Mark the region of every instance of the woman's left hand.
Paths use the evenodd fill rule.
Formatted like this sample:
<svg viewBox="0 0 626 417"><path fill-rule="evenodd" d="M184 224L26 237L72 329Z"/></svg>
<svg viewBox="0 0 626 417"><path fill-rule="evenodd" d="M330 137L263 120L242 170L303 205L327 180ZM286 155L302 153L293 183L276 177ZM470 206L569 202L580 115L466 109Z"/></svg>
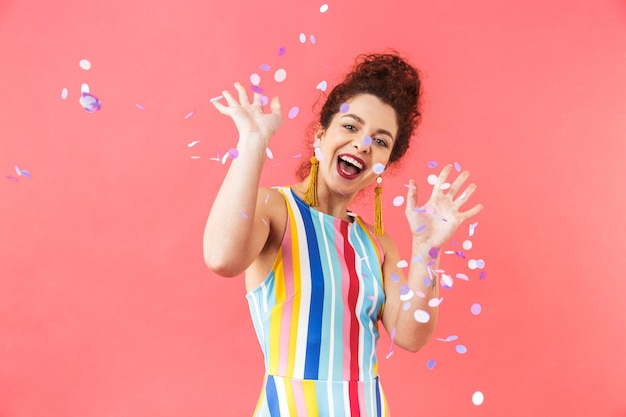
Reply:
<svg viewBox="0 0 626 417"><path fill-rule="evenodd" d="M459 193L470 173L465 170L448 186L446 181L452 169L452 165L446 165L439 175L428 200L422 207L417 205L417 189L413 180L410 181L405 213L413 236L419 238L433 247L440 247L449 240L459 226L482 210L482 204L478 204L466 211L460 212L461 208L468 200L477 187L474 183L469 184L463 192Z"/></svg>

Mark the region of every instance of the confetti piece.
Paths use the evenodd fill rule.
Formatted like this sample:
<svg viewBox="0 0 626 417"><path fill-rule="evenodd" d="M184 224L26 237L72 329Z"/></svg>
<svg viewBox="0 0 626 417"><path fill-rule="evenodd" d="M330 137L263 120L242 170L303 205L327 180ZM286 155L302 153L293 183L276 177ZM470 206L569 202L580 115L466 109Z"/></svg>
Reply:
<svg viewBox="0 0 626 417"><path fill-rule="evenodd" d="M444 251L444 254L455 254L455 251L453 250L448 250Z"/></svg>
<svg viewBox="0 0 626 417"><path fill-rule="evenodd" d="M437 161L431 160L433 161L429 161L427 165L430 168L436 168L438 165Z"/></svg>
<svg viewBox="0 0 626 417"><path fill-rule="evenodd" d="M415 232L418 233L419 233L425 230L427 226L426 225L422 225L418 227Z"/></svg>
<svg viewBox="0 0 626 417"><path fill-rule="evenodd" d="M403 309L404 311L408 311L410 309L411 303L409 302L407 302L403 304Z"/></svg>
<svg viewBox="0 0 626 417"><path fill-rule="evenodd" d="M478 225L478 222L476 222L469 225L469 235L470 237L474 235L475 231L475 229Z"/></svg>
<svg viewBox="0 0 626 417"><path fill-rule="evenodd" d="M393 199L392 204L396 207L398 207L403 205L404 201L404 197L402 196L397 196Z"/></svg>
<svg viewBox="0 0 626 417"><path fill-rule="evenodd" d="M469 277L465 274L462 273L458 273L454 276L458 279L460 279L465 281L469 281Z"/></svg>
<svg viewBox="0 0 626 417"><path fill-rule="evenodd" d="M430 257L433 258L433 259L438 257L439 253L439 249L435 247L432 247L428 252Z"/></svg>
<svg viewBox="0 0 626 417"><path fill-rule="evenodd" d="M375 165L374 163L373 169L372 167L373 172L379 175L383 173L385 169L385 165L381 163L376 163Z"/></svg>
<svg viewBox="0 0 626 417"><path fill-rule="evenodd" d="M251 89L254 93L261 94L263 93L263 89L259 86L255 85L252 85Z"/></svg>
<svg viewBox="0 0 626 417"><path fill-rule="evenodd" d="M195 111L195 110L190 111L192 112L187 113L184 117L185 120L189 119L190 117L194 115Z"/></svg>
<svg viewBox="0 0 626 417"><path fill-rule="evenodd" d="M485 266L485 261L481 259L477 260L476 261L476 267L479 269L483 269Z"/></svg>
<svg viewBox="0 0 626 417"><path fill-rule="evenodd" d="M444 298L442 297L440 298L433 298L428 301L428 305L431 307L437 307L440 305Z"/></svg>
<svg viewBox="0 0 626 417"><path fill-rule="evenodd" d="M393 348L394 347L390 347L388 354L386 355L386 359L389 359L395 352Z"/></svg>
<svg viewBox="0 0 626 417"><path fill-rule="evenodd" d="M419 291L415 291L415 293L414 291L415 295L421 298L425 298L425 294L423 292Z"/></svg>
<svg viewBox="0 0 626 417"><path fill-rule="evenodd" d="M316 44L316 39L314 35L310 35L309 39L310 39L311 44Z"/></svg>
<svg viewBox="0 0 626 417"><path fill-rule="evenodd" d="M221 160L221 163L224 164L226 163L226 161L229 157L229 153L227 153L229 152L225 153Z"/></svg>
<svg viewBox="0 0 626 417"><path fill-rule="evenodd" d="M258 85L261 81L261 77L256 73L252 73L249 78L252 85Z"/></svg>
<svg viewBox="0 0 626 417"><path fill-rule="evenodd" d="M289 119L293 119L297 116L299 112L299 107L297 106L295 106L291 108L288 113L288 117Z"/></svg>
<svg viewBox="0 0 626 417"><path fill-rule="evenodd" d="M199 159L202 157L200 156L195 155L191 156L191 159Z"/></svg>
<svg viewBox="0 0 626 417"><path fill-rule="evenodd" d="M92 66L90 61L86 59L83 59L79 61L79 65L81 69L86 70L87 70L91 69L91 65Z"/></svg>
<svg viewBox="0 0 626 417"><path fill-rule="evenodd" d="M320 90L324 92L327 90L327 82L324 80L323 79L316 87L316 89Z"/></svg>
<svg viewBox="0 0 626 417"><path fill-rule="evenodd" d="M481 406L484 401L484 395L481 391L477 391L473 393L472 398L472 403L477 406Z"/></svg>
<svg viewBox="0 0 626 417"><path fill-rule="evenodd" d="M263 106L267 105L268 101L269 103L269 98L266 96L262 96L260 102L261 100L261 105Z"/></svg>
<svg viewBox="0 0 626 417"><path fill-rule="evenodd" d="M291 157L291 158L295 159L303 157L302 156L302 154L296 154Z"/></svg>
<svg viewBox="0 0 626 417"><path fill-rule="evenodd" d="M283 82L286 78L287 75L286 70L281 68L276 71L274 75L274 78L276 82Z"/></svg>
<svg viewBox="0 0 626 417"><path fill-rule="evenodd" d="M479 279L482 280L486 278L486 273L485 271L481 271L479 275Z"/></svg>
<svg viewBox="0 0 626 417"><path fill-rule="evenodd" d="M462 354L463 354L467 353L467 349L464 345L460 344L458 345L456 345L455 349L457 353Z"/></svg>
<svg viewBox="0 0 626 417"><path fill-rule="evenodd" d="M477 261L475 259L471 259L468 261L468 265L469 269L474 270L477 268Z"/></svg>
<svg viewBox="0 0 626 417"><path fill-rule="evenodd" d="M135 106L139 109L143 111L146 111L146 107L143 106L143 105L136 103Z"/></svg>
<svg viewBox="0 0 626 417"><path fill-rule="evenodd" d="M451 186L451 184L446 182L447 183L442 184L440 188L442 190L446 190L450 188Z"/></svg>
<svg viewBox="0 0 626 417"><path fill-rule="evenodd" d="M81 93L88 93L90 92L90 88L88 84L84 83L82 84L81 85Z"/></svg>
<svg viewBox="0 0 626 417"><path fill-rule="evenodd" d="M373 301L375 300L375 297L373 295L369 295L368 298L369 299Z"/></svg>
<svg viewBox="0 0 626 417"><path fill-rule="evenodd" d="M67 88L63 88L61 93L61 97L63 100L67 99L68 95L68 90Z"/></svg>
<svg viewBox="0 0 626 417"><path fill-rule="evenodd" d="M415 257L411 260L412 263L416 263L422 261L422 256L419 256L419 255Z"/></svg>
<svg viewBox="0 0 626 417"><path fill-rule="evenodd" d="M455 252L457 256L463 259L465 259L465 257L466 257L464 252L462 251L457 251Z"/></svg>
<svg viewBox="0 0 626 417"><path fill-rule="evenodd" d="M18 179L12 176L6 176L6 178L15 182L19 181L18 180Z"/></svg>
<svg viewBox="0 0 626 417"><path fill-rule="evenodd" d="M265 218L261 217L262 222L267 226L268 224L267 220Z"/></svg>
<svg viewBox="0 0 626 417"><path fill-rule="evenodd" d="M329 7L328 4L322 4L322 6L320 8L320 12L323 13L327 12Z"/></svg>
<svg viewBox="0 0 626 417"><path fill-rule="evenodd" d="M281 46L278 51L278 56L283 56L285 53L286 52L286 48L283 46Z"/></svg>
<svg viewBox="0 0 626 417"><path fill-rule="evenodd" d="M399 260L396 266L399 268L404 268L408 267L408 262L405 260Z"/></svg>
<svg viewBox="0 0 626 417"><path fill-rule="evenodd" d="M21 169L16 165L14 166L17 175L19 176L23 176L29 179L33 178L29 171Z"/></svg>
<svg viewBox="0 0 626 417"><path fill-rule="evenodd" d="M475 303L471 306L470 310L473 315L478 315L481 313L482 309L481 305L479 303Z"/></svg>
<svg viewBox="0 0 626 417"><path fill-rule="evenodd" d="M399 276L395 273L391 273L391 277L394 283L398 283L400 281Z"/></svg>
<svg viewBox="0 0 626 417"><path fill-rule="evenodd" d="M468 250L470 250L471 249L473 245L471 241L469 240L465 240L462 244L463 249Z"/></svg>
<svg viewBox="0 0 626 417"><path fill-rule="evenodd" d="M269 71L271 70L271 66L267 64L261 64L259 67L260 70L265 71Z"/></svg>
<svg viewBox="0 0 626 417"><path fill-rule="evenodd" d="M274 158L273 153L269 147L267 148L266 149L266 154L269 159L273 159Z"/></svg>
<svg viewBox="0 0 626 417"><path fill-rule="evenodd" d="M458 339L458 336L454 335L450 335L444 339L440 338L437 338L438 341L447 342L449 342L454 341Z"/></svg>
<svg viewBox="0 0 626 417"><path fill-rule="evenodd" d="M455 170L458 172L462 171L461 170L461 165L457 162L455 162L454 165Z"/></svg>
<svg viewBox="0 0 626 417"><path fill-rule="evenodd" d="M410 184L404 184L404 186L410 189L417 189L416 185Z"/></svg>
<svg viewBox="0 0 626 417"><path fill-rule="evenodd" d="M192 147L199 143L201 141L197 140L194 140L196 141L193 141L187 144L187 146L191 148Z"/></svg>
<svg viewBox="0 0 626 417"><path fill-rule="evenodd" d="M438 176L434 174L430 174L427 178L427 180L428 184L433 185L435 185L437 182Z"/></svg>
<svg viewBox="0 0 626 417"><path fill-rule="evenodd" d="M323 161L326 159L324 154L323 153L320 148L316 147L314 153L318 161Z"/></svg>
<svg viewBox="0 0 626 417"><path fill-rule="evenodd" d="M447 274L442 274L441 281L440 281L443 288L446 289L451 289L453 285L453 280L451 276Z"/></svg>
<svg viewBox="0 0 626 417"><path fill-rule="evenodd" d="M349 109L349 104L347 103L342 103L340 106L339 111L342 113L346 113Z"/></svg>
<svg viewBox="0 0 626 417"><path fill-rule="evenodd" d="M300 43L305 43L306 41L306 35L304 33L300 33L299 38Z"/></svg>
<svg viewBox="0 0 626 417"><path fill-rule="evenodd" d="M99 111L101 107L101 104L98 98L92 95L87 92L83 92L80 97L79 101L82 107L89 113L93 113Z"/></svg>
<svg viewBox="0 0 626 417"><path fill-rule="evenodd" d="M227 154L230 158L235 159L239 156L239 151L235 148L231 148L227 153Z"/></svg>
<svg viewBox="0 0 626 417"><path fill-rule="evenodd" d="M221 95L217 96L212 98L211 97L209 101L212 102L222 99L223 97L224 96Z"/></svg>
<svg viewBox="0 0 626 417"><path fill-rule="evenodd" d="M409 291L407 287L408 292L405 293L400 295L400 300L404 302L409 301L414 296L414 292L410 290Z"/></svg>
<svg viewBox="0 0 626 417"><path fill-rule="evenodd" d="M240 216L245 219L249 218L248 217L244 212L239 212Z"/></svg>
<svg viewBox="0 0 626 417"><path fill-rule="evenodd" d="M363 139L362 141L363 145L367 147L371 146L372 142L372 138L370 136L366 135Z"/></svg>
<svg viewBox="0 0 626 417"><path fill-rule="evenodd" d="M414 312L414 319L418 322L423 324L428 322L430 319L430 314L424 310L419 309Z"/></svg>
<svg viewBox="0 0 626 417"><path fill-rule="evenodd" d="M436 361L431 359L432 360L428 360L426 365L429 370L433 370L436 364Z"/></svg>

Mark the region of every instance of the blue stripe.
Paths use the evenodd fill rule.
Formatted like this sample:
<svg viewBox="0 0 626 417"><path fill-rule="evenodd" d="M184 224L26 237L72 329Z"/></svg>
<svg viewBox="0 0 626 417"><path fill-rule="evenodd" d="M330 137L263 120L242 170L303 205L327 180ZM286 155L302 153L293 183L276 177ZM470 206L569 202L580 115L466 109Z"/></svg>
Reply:
<svg viewBox="0 0 626 417"><path fill-rule="evenodd" d="M376 386L376 410L377 410L376 414L377 416L381 416L382 414L381 399L379 382L379 378L376 378L375 382Z"/></svg>
<svg viewBox="0 0 626 417"><path fill-rule="evenodd" d="M270 412L270 416L280 417L280 413L279 402L278 398L275 384L273 376L268 375L265 389L266 391L266 396L268 407Z"/></svg>
<svg viewBox="0 0 626 417"><path fill-rule="evenodd" d="M311 208L294 194L299 209L306 233L307 246L309 250L309 259L311 278L311 295L309 315L307 335L307 342L304 375L304 379L318 379L320 358L320 350L322 339L322 325L324 293L324 281L323 270L321 262L317 236L311 214Z"/></svg>

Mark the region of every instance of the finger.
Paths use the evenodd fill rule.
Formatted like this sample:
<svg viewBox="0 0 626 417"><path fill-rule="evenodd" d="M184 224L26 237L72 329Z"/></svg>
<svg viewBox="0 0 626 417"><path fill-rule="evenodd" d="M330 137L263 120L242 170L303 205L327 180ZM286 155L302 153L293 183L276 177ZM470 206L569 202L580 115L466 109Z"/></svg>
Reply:
<svg viewBox="0 0 626 417"><path fill-rule="evenodd" d="M223 92L222 90L222 95L230 107L235 107L239 105L239 104L228 90L224 90Z"/></svg>
<svg viewBox="0 0 626 417"><path fill-rule="evenodd" d="M446 181L448 176L451 171L452 167L449 163L448 165L447 165L443 168L438 177L433 187L432 194L433 195L437 192L441 190L441 188Z"/></svg>
<svg viewBox="0 0 626 417"><path fill-rule="evenodd" d="M235 88L237 89L239 96L239 102L243 105L248 105L250 104L248 95L244 87L241 83L237 82L235 84Z"/></svg>
<svg viewBox="0 0 626 417"><path fill-rule="evenodd" d="M223 105L223 104L216 100L215 99L212 103L220 113L226 115L228 111L228 107Z"/></svg>
<svg viewBox="0 0 626 417"><path fill-rule="evenodd" d="M255 91L253 95L253 105L261 106L262 105L261 100L262 94Z"/></svg>
<svg viewBox="0 0 626 417"><path fill-rule="evenodd" d="M413 211L414 211L417 206L417 188L415 183L413 179L409 180L406 202L406 213L408 214Z"/></svg>
<svg viewBox="0 0 626 417"><path fill-rule="evenodd" d="M481 204L477 204L477 205L466 211L462 213L461 213L463 217L463 221L467 220L472 217L479 213L485 207Z"/></svg>
<svg viewBox="0 0 626 417"><path fill-rule="evenodd" d="M463 171L455 180L451 185L448 191L448 195L452 197L457 193L465 181L469 176L469 172L467 171Z"/></svg>
<svg viewBox="0 0 626 417"><path fill-rule="evenodd" d="M474 183L471 183L455 201L456 207L460 207L467 202L471 195L473 194L477 187Z"/></svg>
<svg viewBox="0 0 626 417"><path fill-rule="evenodd" d="M274 97L271 101L270 106L271 112L276 115L282 118L282 109L279 98L278 97Z"/></svg>

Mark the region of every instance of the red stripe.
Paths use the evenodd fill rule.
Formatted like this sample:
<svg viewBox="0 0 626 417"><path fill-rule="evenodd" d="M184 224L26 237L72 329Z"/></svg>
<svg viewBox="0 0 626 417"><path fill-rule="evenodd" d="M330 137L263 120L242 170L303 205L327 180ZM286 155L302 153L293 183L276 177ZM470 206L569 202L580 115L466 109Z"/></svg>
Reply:
<svg viewBox="0 0 626 417"><path fill-rule="evenodd" d="M349 391L350 413L351 417L361 417L360 409L358 385L358 381L354 380L349 382Z"/></svg>
<svg viewBox="0 0 626 417"><path fill-rule="evenodd" d="M359 379L359 365L358 361L359 343L359 326L356 314L356 308L359 291L359 282L355 267L355 253L353 248L348 241L348 223L343 222L341 226L341 232L344 239L344 256L349 275L348 306L348 310L350 313L350 334L349 338L350 342L350 380L355 381Z"/></svg>

